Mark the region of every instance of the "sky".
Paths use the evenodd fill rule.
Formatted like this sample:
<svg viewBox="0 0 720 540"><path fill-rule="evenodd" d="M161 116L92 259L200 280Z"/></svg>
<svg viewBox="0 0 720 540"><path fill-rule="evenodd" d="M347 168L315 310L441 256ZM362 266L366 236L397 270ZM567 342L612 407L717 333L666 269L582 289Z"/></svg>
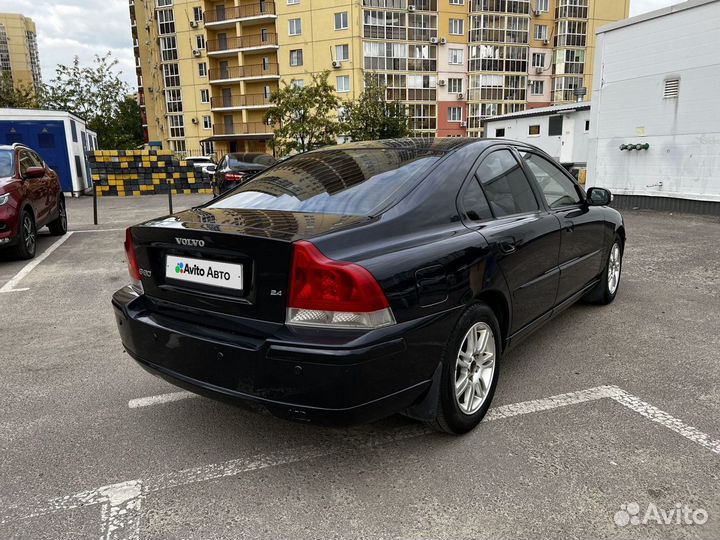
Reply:
<svg viewBox="0 0 720 540"><path fill-rule="evenodd" d="M0 0L0 11L20 13L33 19L37 27L39 52L44 81L48 82L55 77L55 66L59 64L70 65L77 54L82 64L90 64L95 54L103 55L110 50L119 62L119 69L123 72L122 77L134 91L136 83L129 17L128 0ZM631 0L631 15L635 15L677 3L678 0Z"/></svg>

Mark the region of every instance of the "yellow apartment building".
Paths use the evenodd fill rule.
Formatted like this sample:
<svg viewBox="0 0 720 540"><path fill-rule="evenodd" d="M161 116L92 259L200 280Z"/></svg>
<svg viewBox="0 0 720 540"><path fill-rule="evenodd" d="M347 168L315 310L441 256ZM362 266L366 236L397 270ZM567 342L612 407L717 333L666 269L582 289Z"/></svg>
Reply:
<svg viewBox="0 0 720 540"><path fill-rule="evenodd" d="M371 74L387 86L388 98L406 102L412 130L420 136L481 136L481 118L537 107L590 99L595 28L628 17L630 0L278 0L147 0L139 17L138 0L131 0L139 70L142 82L149 139L181 152L265 151L273 129L262 121L272 92L280 84L306 85L314 74L327 70L341 100L356 98L362 91L365 74ZM169 31L176 37L177 55L167 53ZM173 27L168 28L168 12L174 12ZM169 104L182 101L182 111ZM168 80L163 74L168 71L177 78Z"/></svg>
<svg viewBox="0 0 720 540"><path fill-rule="evenodd" d="M31 19L20 14L8 13L0 13L0 73L9 74L14 84L32 85L37 89L42 83L35 23Z"/></svg>

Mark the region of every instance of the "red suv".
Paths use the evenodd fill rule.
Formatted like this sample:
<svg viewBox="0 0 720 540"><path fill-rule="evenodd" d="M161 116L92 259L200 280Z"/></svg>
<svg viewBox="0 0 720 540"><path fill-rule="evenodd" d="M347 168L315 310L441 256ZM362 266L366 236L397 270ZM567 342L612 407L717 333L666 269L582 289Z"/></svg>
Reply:
<svg viewBox="0 0 720 540"><path fill-rule="evenodd" d="M52 235L64 235L67 230L67 218L64 198L57 174L45 164L41 157L31 149L21 144L14 144L9 146L0 145L0 248L12 247L16 256L25 259L33 258L36 250L37 230L43 226L47 225Z"/></svg>

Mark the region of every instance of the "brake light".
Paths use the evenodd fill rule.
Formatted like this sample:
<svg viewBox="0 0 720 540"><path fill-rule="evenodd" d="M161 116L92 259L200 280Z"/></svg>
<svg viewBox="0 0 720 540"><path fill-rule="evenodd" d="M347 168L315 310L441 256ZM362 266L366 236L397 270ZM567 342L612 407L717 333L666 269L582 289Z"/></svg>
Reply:
<svg viewBox="0 0 720 540"><path fill-rule="evenodd" d="M128 267L128 270L131 280L133 286L142 290L139 266L137 260L134 244L130 228L126 229L126 237L124 245Z"/></svg>
<svg viewBox="0 0 720 540"><path fill-rule="evenodd" d="M241 181L245 176L245 174L233 173L226 173L225 178L226 181Z"/></svg>
<svg viewBox="0 0 720 540"><path fill-rule="evenodd" d="M288 309L286 322L290 325L335 328L350 328L371 329L395 324L395 320L386 297L377 282L368 270L356 264L332 260L324 256L311 242L299 241L294 244L293 258L290 279Z"/></svg>

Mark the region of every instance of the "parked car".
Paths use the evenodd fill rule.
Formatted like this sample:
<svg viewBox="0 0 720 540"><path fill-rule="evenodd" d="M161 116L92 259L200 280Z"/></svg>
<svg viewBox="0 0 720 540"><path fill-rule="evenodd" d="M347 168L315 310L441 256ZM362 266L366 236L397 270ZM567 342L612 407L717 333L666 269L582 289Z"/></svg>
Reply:
<svg viewBox="0 0 720 540"><path fill-rule="evenodd" d="M206 205L128 228L125 243L132 284L116 292L112 300L124 349L145 369L191 391L221 399L257 402L282 418L334 424L353 424L400 412L458 435L474 428L486 414L498 382L498 367L506 350L580 299L607 305L617 296L626 234L621 214L609 207L611 192L597 187L585 192L560 165L536 147L510 141L451 138L390 140L347 144L294 156L262 172L243 185Z"/></svg>
<svg viewBox="0 0 720 540"><path fill-rule="evenodd" d="M36 252L37 230L47 225L52 235L64 235L67 230L67 217L64 198L58 176L53 170L49 168L38 154L29 147L17 143L9 146L0 146L0 248L12 248L16 257L24 259L33 258Z"/></svg>
<svg viewBox="0 0 720 540"><path fill-rule="evenodd" d="M211 182L213 193L217 196L237 186L241 183L247 180L255 174L277 163L277 160L268 154L260 153L231 153L224 156L215 168L209 166L207 170L212 177Z"/></svg>

